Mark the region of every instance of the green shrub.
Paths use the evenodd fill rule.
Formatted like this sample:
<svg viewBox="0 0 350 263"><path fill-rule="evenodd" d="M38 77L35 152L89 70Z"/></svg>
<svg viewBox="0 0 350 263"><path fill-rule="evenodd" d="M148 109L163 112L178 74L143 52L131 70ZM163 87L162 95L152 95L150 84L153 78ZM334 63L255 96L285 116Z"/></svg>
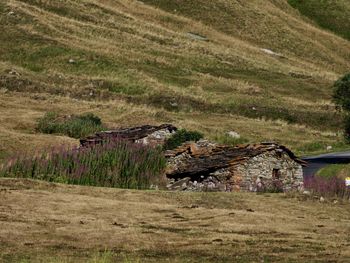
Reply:
<svg viewBox="0 0 350 263"><path fill-rule="evenodd" d="M164 145L164 149L167 150L175 149L176 148L185 142L190 141L195 141L195 142L203 138L203 134L199 133L201 132L193 131L188 131L184 129L180 129L182 130L179 130L166 141Z"/></svg>
<svg viewBox="0 0 350 263"><path fill-rule="evenodd" d="M337 106L341 108L346 111L350 111L350 73L349 73L344 76L335 82L334 87L333 99Z"/></svg>
<svg viewBox="0 0 350 263"><path fill-rule="evenodd" d="M8 177L37 179L52 182L94 186L140 189L149 189L151 185L158 185L162 183L163 175L163 171L165 167L165 158L160 148L154 148L121 140L111 140L89 147L85 147L77 149L68 149L59 147L35 156L16 156L8 160L5 166L0 167L0 177Z"/></svg>
<svg viewBox="0 0 350 263"><path fill-rule="evenodd" d="M350 143L350 116L347 116L345 119L344 136L346 140L346 141Z"/></svg>
<svg viewBox="0 0 350 263"><path fill-rule="evenodd" d="M61 117L56 113L52 112L48 112L43 118L39 119L37 126L37 131L48 134L59 134L66 135L73 138L79 138L84 137L95 132L100 131L104 129L100 118L91 113L87 113L82 115L75 115L68 117Z"/></svg>

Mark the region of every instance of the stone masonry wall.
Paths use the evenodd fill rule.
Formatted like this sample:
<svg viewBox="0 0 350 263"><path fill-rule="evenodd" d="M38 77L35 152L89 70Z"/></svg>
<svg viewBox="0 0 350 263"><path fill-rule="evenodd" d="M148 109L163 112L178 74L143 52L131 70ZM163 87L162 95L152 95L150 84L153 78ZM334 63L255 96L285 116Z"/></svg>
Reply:
<svg viewBox="0 0 350 263"><path fill-rule="evenodd" d="M301 165L293 160L284 152L270 151L254 157L248 160L243 164L239 165L231 170L233 170L233 177L231 181L234 187L244 190L253 191L259 191L271 187L276 179L273 175L274 168L278 174L278 180L284 191L297 190L301 190L303 186L303 173Z"/></svg>

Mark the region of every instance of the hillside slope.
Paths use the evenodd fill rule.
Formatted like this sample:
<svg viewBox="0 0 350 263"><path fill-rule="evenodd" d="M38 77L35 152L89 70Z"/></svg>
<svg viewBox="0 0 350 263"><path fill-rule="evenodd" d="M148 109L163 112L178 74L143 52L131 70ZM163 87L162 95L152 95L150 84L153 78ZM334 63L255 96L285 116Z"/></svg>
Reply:
<svg viewBox="0 0 350 263"><path fill-rule="evenodd" d="M322 27L332 31L341 36L342 36L350 41L350 8L349 1L345 0L339 0L335 1L329 0L324 1L314 0L305 1L297 0L288 0L290 5L298 9L300 13L308 17L313 20Z"/></svg>
<svg viewBox="0 0 350 263"><path fill-rule="evenodd" d="M340 129L341 116L335 112L330 100L332 82L350 69L350 42L310 23L285 1L274 0L234 1L221 0L217 1L191 0L178 1L82 0L41 1L37 0L11 0L0 3L0 83L1 117L0 139L4 142L0 147L3 156L19 149L29 149L64 141L74 142L67 138L40 135L35 133L35 119L51 109L67 114L92 111L102 116L104 121L113 126L149 123L172 122L179 126L201 130L211 137L234 128L250 140L279 140L297 149L314 141L322 141L331 144L341 140L336 132Z"/></svg>

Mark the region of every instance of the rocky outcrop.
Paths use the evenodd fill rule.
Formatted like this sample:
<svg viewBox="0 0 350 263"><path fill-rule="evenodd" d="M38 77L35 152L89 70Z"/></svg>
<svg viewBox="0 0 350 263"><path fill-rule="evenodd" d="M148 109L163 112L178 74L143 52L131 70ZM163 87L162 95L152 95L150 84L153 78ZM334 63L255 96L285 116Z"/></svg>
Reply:
<svg viewBox="0 0 350 263"><path fill-rule="evenodd" d="M177 129L176 127L170 124L162 124L164 125L156 126L146 125L137 127L117 129L108 131L99 132L91 136L89 136L80 140L80 145L84 147L104 142L105 141L119 139L131 141L136 143L140 143L153 146L157 145L161 145L165 143L166 139L170 137Z"/></svg>
<svg viewBox="0 0 350 263"><path fill-rule="evenodd" d="M234 147L230 146L220 145L206 141L200 141L197 143L186 143L174 150L166 152L168 163L167 177L172 181L167 188L171 190L220 191L237 191L241 190L252 191L287 191L302 188L303 177L302 170L302 166L306 163L299 159L287 148L281 145L274 143L265 143L250 145L239 145ZM189 179L182 182L181 187L176 183L188 177Z"/></svg>

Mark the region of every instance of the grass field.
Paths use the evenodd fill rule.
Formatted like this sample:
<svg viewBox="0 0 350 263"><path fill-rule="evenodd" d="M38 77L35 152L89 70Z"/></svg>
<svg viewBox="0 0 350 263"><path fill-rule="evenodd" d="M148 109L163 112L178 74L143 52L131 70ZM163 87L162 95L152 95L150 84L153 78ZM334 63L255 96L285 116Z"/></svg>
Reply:
<svg viewBox="0 0 350 263"><path fill-rule="evenodd" d="M280 194L223 193L185 193L150 191L139 191L60 185L28 180L0 179L0 205L1 209L0 248L0 261L8 262L174 262L346 262L350 259L349 240L350 222L350 208L348 202L334 204L332 199L322 203L315 199L304 199Z"/></svg>
<svg viewBox="0 0 350 263"><path fill-rule="evenodd" d="M331 101L332 83L350 68L350 42L320 28L301 15L285 1L231 1L223 0L211 2L199 0L191 1L134 1L129 0L109 1L104 0L60 1L11 0L0 3L0 121L0 159L18 151L29 151L61 143L77 143L68 137L47 136L35 132L36 120L52 110L65 114L93 112L111 127L170 122L182 128L197 129L210 138L216 138L231 130L236 130L248 141L278 140L300 153L325 150L329 144L337 148L345 148L341 134L342 115L336 112ZM204 36L207 41L193 39L189 32ZM269 49L277 54L266 53L263 49Z"/></svg>
<svg viewBox="0 0 350 263"><path fill-rule="evenodd" d="M335 165L330 165L322 169L318 172L318 175L329 178L336 176L344 179L348 177L350 177L350 165L346 164L333 164Z"/></svg>

